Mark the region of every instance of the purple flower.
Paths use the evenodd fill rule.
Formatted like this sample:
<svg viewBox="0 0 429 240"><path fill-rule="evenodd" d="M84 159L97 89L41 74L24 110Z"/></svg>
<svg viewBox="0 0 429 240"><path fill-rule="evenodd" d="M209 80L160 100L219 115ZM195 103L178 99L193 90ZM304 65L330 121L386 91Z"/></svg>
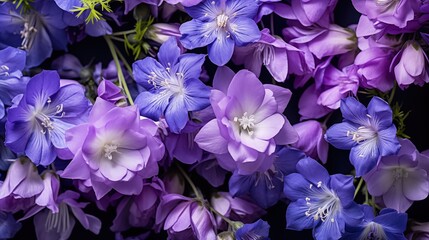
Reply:
<svg viewBox="0 0 429 240"><path fill-rule="evenodd" d="M81 78L81 75L85 69L82 65L77 57L71 54L67 53L59 57L52 61L51 68L57 70L57 71L61 78L72 79L77 79Z"/></svg>
<svg viewBox="0 0 429 240"><path fill-rule="evenodd" d="M143 189L139 195L131 196L124 196L116 207L116 216L110 229L111 231L116 232L121 232L127 230L131 227L142 228L144 227L149 228L153 226L155 221L156 210L160 202L160 198L165 192L163 182L157 178L155 178L150 182L144 184Z"/></svg>
<svg viewBox="0 0 429 240"><path fill-rule="evenodd" d="M353 182L353 177L349 177L341 174L337 174L330 176L327 170L313 159L306 158L299 161L296 166L297 172L286 176L285 181L284 192L287 198L291 200L286 212L286 216L287 228L300 231L304 229L313 229L313 235L315 239L339 239L344 231L345 224L353 225L359 223L364 214L361 209L353 200L354 189Z"/></svg>
<svg viewBox="0 0 429 240"><path fill-rule="evenodd" d="M323 26L327 26L332 20L333 16L333 11L337 3L337 0L291 0L291 9L297 20L304 26L309 26L317 24Z"/></svg>
<svg viewBox="0 0 429 240"><path fill-rule="evenodd" d="M411 226L410 229L411 230L406 236L408 240L424 240L429 239L429 222L417 222L413 221Z"/></svg>
<svg viewBox="0 0 429 240"><path fill-rule="evenodd" d="M219 66L225 65L231 58L234 50L234 46L242 46L256 41L260 39L261 34L253 18L257 15L258 7L257 0L205 0L194 7L185 8L185 11L194 19L188 22L184 23L180 26L180 31L182 35L181 42L185 48L192 49L208 45L208 51L209 59L215 64Z"/></svg>
<svg viewBox="0 0 429 240"><path fill-rule="evenodd" d="M333 110L325 106L318 104L319 100L319 98L323 92L323 88L317 88L316 84L312 84L304 91L299 100L298 105L299 109L299 113L301 116L301 120L303 120L315 118L320 118L333 111Z"/></svg>
<svg viewBox="0 0 429 240"><path fill-rule="evenodd" d="M356 225L346 225L346 232L341 239L347 240L348 239L379 239L400 240L405 240L404 232L406 228L407 222L407 214L399 213L395 210L386 208L381 210L378 216L374 217L373 208L367 205L363 205L364 215L364 219L360 224Z"/></svg>
<svg viewBox="0 0 429 240"><path fill-rule="evenodd" d="M76 202L80 195L77 193L69 190L56 197L57 211L53 211L42 206L36 206L29 210L20 220L24 220L34 216L33 221L36 233L37 239L68 239L72 232L77 219L85 229L89 230L95 234L98 234L101 228L101 221L94 216L84 213L82 209L87 206L87 203Z"/></svg>
<svg viewBox="0 0 429 240"><path fill-rule="evenodd" d="M12 239L21 228L21 223L16 221L11 213L7 213L3 212L0 211L0 239Z"/></svg>
<svg viewBox="0 0 429 240"><path fill-rule="evenodd" d="M99 84L97 91L98 97L110 102L115 103L121 100L125 99L125 97L122 93L122 90L112 82L107 80L102 80Z"/></svg>
<svg viewBox="0 0 429 240"><path fill-rule="evenodd" d="M180 24L168 23L154 23L149 27L145 34L145 38L152 40L160 44L162 44L172 37L180 37L181 35L179 29Z"/></svg>
<svg viewBox="0 0 429 240"><path fill-rule="evenodd" d="M176 194L167 194L161 197L161 202L158 206L156 217L156 224L162 224L164 230L167 230L169 238L173 240L186 239L199 239L216 240L216 222L211 212L205 205L196 200Z"/></svg>
<svg viewBox="0 0 429 240"><path fill-rule="evenodd" d="M253 223L249 224L245 224L241 227L235 232L235 238L238 240L251 240L255 239L262 240L269 240L269 236L268 238L270 226L267 222L260 219L259 220Z"/></svg>
<svg viewBox="0 0 429 240"><path fill-rule="evenodd" d="M219 187L224 184L228 171L221 167L218 162L214 155L210 154L207 158L204 158L194 166L197 173L201 176L208 181L208 183L214 187Z"/></svg>
<svg viewBox="0 0 429 240"><path fill-rule="evenodd" d="M396 128L392 121L392 111L388 103L378 97L373 97L370 102L367 108L353 97L349 97L342 100L340 108L344 119L342 123L335 124L328 129L325 136L326 140L336 148L348 150L351 149L350 156L350 160L356 170L356 175L361 176L365 174L375 167L381 157L395 154L399 151L400 145L396 137Z"/></svg>
<svg viewBox="0 0 429 240"><path fill-rule="evenodd" d="M60 79L56 71L44 71L34 76L28 83L25 93L16 99L17 103L8 110L6 129L6 138L5 145L18 154L25 154L37 165L47 166L53 162L57 156L64 158L68 150L65 141L65 131L74 126L85 121L86 115L90 105L89 101L85 96L84 88L78 84L71 84L64 86L60 86Z"/></svg>
<svg viewBox="0 0 429 240"><path fill-rule="evenodd" d="M198 133L195 140L202 149L215 154L221 167L231 171L238 170L238 174L249 175L261 169L265 170L271 166L272 161L266 161L267 157L274 153L277 144L289 144L297 141L299 136L282 113L290 99L291 93L288 89L269 84L263 85L253 73L244 69L235 74L227 67L220 67L217 72L213 84L214 88L211 92L211 102L216 118L207 123Z"/></svg>
<svg viewBox="0 0 429 240"><path fill-rule="evenodd" d="M326 163L327 159L329 145L324 138L324 134L326 130L324 128L320 122L313 120L309 120L307 121L303 121L292 126L297 132L299 136L299 140L295 143L290 146L297 148L302 151L311 157L315 159L319 159L322 163Z"/></svg>
<svg viewBox="0 0 429 240"><path fill-rule="evenodd" d="M365 181L367 184L368 190L371 195L376 197L381 196L386 207L395 209L400 212L404 212L412 205L413 201L423 200L429 195L429 180L428 176L429 170L429 157L419 153L410 140L400 140L401 148L397 154L398 155L389 156L381 158L380 162L377 167L364 176Z"/></svg>
<svg viewBox="0 0 429 240"><path fill-rule="evenodd" d="M260 207L249 200L245 198L236 197L232 197L229 192L217 192L212 195L210 202L211 206L218 212L227 218L233 221L239 221L245 223L250 223L254 221L259 218L266 213L264 209L260 208ZM217 225L218 223L218 229L222 229L226 230L226 224L220 216L216 215Z"/></svg>
<svg viewBox="0 0 429 240"><path fill-rule="evenodd" d="M264 161L273 162L270 168L264 171L260 171L250 175L241 175L236 172L235 171L229 181L229 187L231 195L235 197L245 195L249 195L257 204L265 209L270 207L277 203L283 196L284 176L296 171L295 170L295 164L306 156L300 151L290 148L282 148Z"/></svg>
<svg viewBox="0 0 429 240"><path fill-rule="evenodd" d="M401 51L397 54L393 60L391 68L395 64L394 68L394 72L398 85L403 89L413 83L421 86L425 83L429 83L429 77L428 73L429 69L428 63L429 63L427 55L417 41L411 40L405 43Z"/></svg>
<svg viewBox="0 0 429 240"><path fill-rule="evenodd" d="M19 47L27 52L27 56L26 67L32 67L39 65L46 59L51 56L53 50L67 50L66 24L63 21L64 12L52 1L47 2L41 1L33 1L29 11L19 11L23 8L18 9L11 3L3 3L0 8L0 22L5 26L0 31L0 46L5 46Z"/></svg>
<svg viewBox="0 0 429 240"><path fill-rule="evenodd" d="M302 51L278 38L270 35L268 28L261 31L261 39L256 43L249 44L243 47L236 47L232 59L235 64L244 64L245 67L254 73L259 77L262 65L266 66L271 75L276 81L281 82L285 81L289 72L292 73L298 73L303 71L304 55ZM294 58L294 62L290 60Z"/></svg>
<svg viewBox="0 0 429 240"><path fill-rule="evenodd" d="M181 54L175 38L171 38L162 45L158 54L158 61L150 57L148 57L133 64L133 71L136 82L142 86L147 90L140 93L136 99L136 104L139 106L141 115L157 120L161 117L165 118L171 131L178 134L185 126L189 119L188 112L201 110L205 108L209 105L209 88L199 80L202 65L204 62L204 55L200 54Z"/></svg>
<svg viewBox="0 0 429 240"><path fill-rule="evenodd" d="M158 161L164 156L164 146L156 136L158 128L156 124L151 120L147 119L141 119L138 110L135 106L125 107L117 107L112 103L106 101L98 97L89 115L88 123L82 124L68 130L66 134L66 138L67 146L74 155L73 159L61 175L61 177L79 180L87 187L92 187L98 200L107 194L110 190L114 189L118 192L125 195L135 195L141 192L143 185L143 178L148 178L158 174Z"/></svg>

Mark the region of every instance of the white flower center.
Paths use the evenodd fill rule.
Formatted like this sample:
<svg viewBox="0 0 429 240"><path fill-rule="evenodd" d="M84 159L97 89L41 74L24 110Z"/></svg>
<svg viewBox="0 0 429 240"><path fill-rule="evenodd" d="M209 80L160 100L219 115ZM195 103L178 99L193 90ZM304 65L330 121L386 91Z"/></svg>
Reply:
<svg viewBox="0 0 429 240"><path fill-rule="evenodd" d="M0 76L9 76L9 70L10 70L8 66L4 65L1 65L0 68Z"/></svg>
<svg viewBox="0 0 429 240"><path fill-rule="evenodd" d="M20 32L22 40L20 49L27 50L31 48L34 42L35 38L36 35L38 31L37 30L35 27L37 19L35 18L37 18L36 14L30 14L26 20L25 24L24 22L24 27Z"/></svg>
<svg viewBox="0 0 429 240"><path fill-rule="evenodd" d="M61 203L59 207L59 211L57 213L53 213L53 212L49 210L48 216L47 216L45 224L45 228L47 232L54 230L58 233L62 233L68 230L71 224L71 218L74 217L70 215L69 212L67 205L65 203Z"/></svg>
<svg viewBox="0 0 429 240"><path fill-rule="evenodd" d="M377 132L375 131L370 127L364 126L362 126L358 128L357 131L347 131L347 137L349 137L351 136L353 141L360 143L364 141L373 139L377 137Z"/></svg>
<svg viewBox="0 0 429 240"><path fill-rule="evenodd" d="M118 152L118 146L115 144L105 144L104 147L104 155L107 159L112 160L113 158L112 154L116 152L117 154Z"/></svg>
<svg viewBox="0 0 429 240"><path fill-rule="evenodd" d="M183 94L185 93L185 89L183 84L185 79L184 78L184 73L180 72L175 73L171 72L171 65L169 62L167 67L164 69L167 71L168 77L163 77L156 74L158 73L152 72L148 76L148 84L149 84L153 85L155 89L163 88L163 89L167 91L161 91L160 94Z"/></svg>
<svg viewBox="0 0 429 240"><path fill-rule="evenodd" d="M274 48L273 46L261 43L257 43L257 45L256 49L253 54L257 56L254 57L261 58L263 64L266 65L270 64L273 61L274 57Z"/></svg>
<svg viewBox="0 0 429 240"><path fill-rule="evenodd" d="M409 177L408 176L408 171L404 168L398 167L400 168L395 168L393 171L393 175L395 179L395 180L399 180L405 178Z"/></svg>
<svg viewBox="0 0 429 240"><path fill-rule="evenodd" d="M384 231L382 226L380 224L373 222L371 222L366 226L364 230L361 234L359 238L361 240L365 240L372 239L376 240L380 239L381 240L388 239Z"/></svg>
<svg viewBox="0 0 429 240"><path fill-rule="evenodd" d="M226 14L223 13L219 15L216 18L216 22L218 27L221 28L225 28L227 26L229 18Z"/></svg>
<svg viewBox="0 0 429 240"><path fill-rule="evenodd" d="M304 214L308 217L313 217L314 220L320 220L324 222L328 220L335 223L335 217L337 213L341 208L341 201L335 193L329 189L320 181L315 188L311 183L309 187L311 190L312 194L305 198L308 209Z"/></svg>
<svg viewBox="0 0 429 240"><path fill-rule="evenodd" d="M249 115L247 114L249 113L245 112L242 117L238 118L239 117L234 117L234 122L238 122L239 124L240 129L244 131L247 131L249 135L253 135L254 131L253 132L255 124L254 121L255 121L254 116L255 115Z"/></svg>
<svg viewBox="0 0 429 240"><path fill-rule="evenodd" d="M54 125L52 121L52 118L61 118L65 116L64 105L60 104L55 107L55 112L46 113L46 107L44 106L40 109L35 111L34 114L34 119L41 125L38 125L42 127L40 131L44 134L48 133L53 130L54 130ZM51 98L48 98L46 103L48 109L51 102Z"/></svg>

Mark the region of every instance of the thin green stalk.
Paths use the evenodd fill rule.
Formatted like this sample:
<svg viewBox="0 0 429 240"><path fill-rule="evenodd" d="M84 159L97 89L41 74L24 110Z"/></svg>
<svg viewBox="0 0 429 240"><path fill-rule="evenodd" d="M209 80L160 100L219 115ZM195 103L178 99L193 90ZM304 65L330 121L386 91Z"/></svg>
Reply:
<svg viewBox="0 0 429 240"><path fill-rule="evenodd" d="M396 88L396 83L395 83L392 90L391 91L388 101L389 105L392 103L396 90L397 86Z"/></svg>
<svg viewBox="0 0 429 240"><path fill-rule="evenodd" d="M274 37L275 33L274 30L275 32L274 23L274 14L271 14L270 17L270 21L271 35L273 35Z"/></svg>
<svg viewBox="0 0 429 240"><path fill-rule="evenodd" d="M117 72L118 78L121 84L121 86L125 93L127 97L130 104L130 105L134 105L134 103L130 93L126 82L123 74L122 70L115 47L114 43L112 41L109 36L104 36L104 38L110 50L117 69Z"/></svg>
<svg viewBox="0 0 429 240"><path fill-rule="evenodd" d="M234 228L235 228L236 224L235 222L229 219L222 214L220 213L215 209L211 206L208 206L210 210L214 213L219 216L226 222L231 226Z"/></svg>
<svg viewBox="0 0 429 240"><path fill-rule="evenodd" d="M126 41L122 38L116 37L114 36L110 36L111 39L117 41L121 42L125 42Z"/></svg>
<svg viewBox="0 0 429 240"><path fill-rule="evenodd" d="M360 190L362 186L364 181L363 182L363 177L361 177L354 193L354 199Z"/></svg>
<svg viewBox="0 0 429 240"><path fill-rule="evenodd" d="M204 202L204 199L202 195L193 182L185 171L177 164L176 165L177 167L192 189L195 194L197 199L202 202Z"/></svg>
<svg viewBox="0 0 429 240"><path fill-rule="evenodd" d="M126 69L130 76L133 76L133 72L131 67L128 62L116 46L115 45L115 49L121 61L123 62Z"/></svg>
<svg viewBox="0 0 429 240"><path fill-rule="evenodd" d="M122 31L113 33L110 35L119 36L125 35L129 34L136 33L135 29L131 29L133 30Z"/></svg>

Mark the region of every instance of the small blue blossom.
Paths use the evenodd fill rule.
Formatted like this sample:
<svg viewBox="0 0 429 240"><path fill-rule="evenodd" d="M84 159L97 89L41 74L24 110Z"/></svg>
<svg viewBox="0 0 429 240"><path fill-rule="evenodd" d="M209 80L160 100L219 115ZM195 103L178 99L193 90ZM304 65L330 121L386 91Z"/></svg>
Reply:
<svg viewBox="0 0 429 240"><path fill-rule="evenodd" d="M139 106L141 114L154 120L159 120L160 117L164 117L171 131L178 134L185 126L189 119L188 112L201 110L210 105L209 101L210 89L199 80L205 55L201 54L181 54L175 38L169 38L160 48L158 55L158 61L150 57L137 61L133 65L133 72L137 83L147 90L140 93L134 102Z"/></svg>
<svg viewBox="0 0 429 240"><path fill-rule="evenodd" d="M353 177L346 176L341 174L329 175L328 171L315 160L310 158L304 158L297 163L296 167L297 173L290 174L285 177L284 194L291 202L287 209L286 216L287 228L300 231L304 229L313 229L313 235L315 239L333 240L339 239L344 231L345 224L353 225L359 223L363 217L363 213L360 207L353 200L354 192Z"/></svg>
<svg viewBox="0 0 429 240"><path fill-rule="evenodd" d="M7 213L3 212L0 211L0 239L10 239L14 237L16 233L20 230L22 225L14 219L11 213Z"/></svg>
<svg viewBox="0 0 429 240"><path fill-rule="evenodd" d="M270 227L268 223L260 219L259 220L251 224L245 224L235 232L235 236L236 240L269 240L269 231Z"/></svg>
<svg viewBox="0 0 429 240"><path fill-rule="evenodd" d="M260 39L261 33L253 19L256 15L259 8L256 0L206 0L197 5L186 8L185 11L194 19L181 25L180 31L182 35L181 40L184 47L188 49L192 49L208 45L208 51L209 59L218 66L225 65L231 59L235 46L244 46L250 43L255 42Z"/></svg>
<svg viewBox="0 0 429 240"><path fill-rule="evenodd" d="M352 96L342 100L340 107L344 119L342 123L335 124L327 130L325 138L328 142L337 148L347 150L351 149L350 156L350 160L356 170L356 175L361 176L367 173L376 166L381 156L395 155L399 151L400 145L396 135L397 130L392 121L392 111L388 103L378 97L373 97L370 102L367 108Z"/></svg>

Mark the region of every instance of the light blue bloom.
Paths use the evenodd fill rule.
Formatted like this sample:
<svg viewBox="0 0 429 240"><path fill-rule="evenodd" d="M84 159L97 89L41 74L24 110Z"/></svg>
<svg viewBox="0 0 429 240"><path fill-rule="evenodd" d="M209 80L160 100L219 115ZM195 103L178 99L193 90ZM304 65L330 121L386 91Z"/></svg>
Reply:
<svg viewBox="0 0 429 240"><path fill-rule="evenodd" d="M367 173L376 166L381 156L395 155L399 150L400 145L396 135L397 130L392 121L392 111L388 103L378 97L373 97L370 102L367 108L352 96L342 100L340 107L344 120L340 123L334 125L328 129L325 135L325 139L336 148L347 150L351 148L350 156L350 160L356 170L356 175L361 176Z"/></svg>
<svg viewBox="0 0 429 240"><path fill-rule="evenodd" d="M261 34L254 20L259 7L256 0L206 0L195 6L185 8L185 11L194 19L188 22L184 23L180 26L180 31L182 35L181 42L185 48L190 49L206 46L208 46L208 51L209 59L218 66L225 65L231 59L235 46L244 46L250 43L255 42L260 39Z"/></svg>
<svg viewBox="0 0 429 240"><path fill-rule="evenodd" d="M140 93L134 102L139 106L141 114L154 120L164 117L171 131L178 134L185 126L189 119L188 112L201 110L210 105L209 101L210 89L199 80L202 66L204 62L205 55L199 54L181 54L175 38L169 38L160 48L158 55L158 61L150 57L137 61L133 65L133 72L136 82L147 90Z"/></svg>

